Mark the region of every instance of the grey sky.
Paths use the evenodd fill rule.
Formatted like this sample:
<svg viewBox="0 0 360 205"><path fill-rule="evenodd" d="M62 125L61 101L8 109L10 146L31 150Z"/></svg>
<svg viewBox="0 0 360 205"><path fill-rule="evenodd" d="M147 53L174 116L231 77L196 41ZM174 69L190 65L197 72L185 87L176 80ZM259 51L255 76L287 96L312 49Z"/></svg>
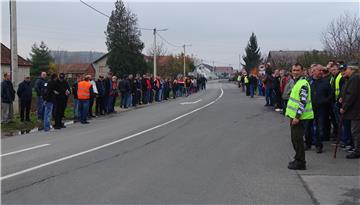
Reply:
<svg viewBox="0 0 360 205"><path fill-rule="evenodd" d="M205 62L215 61L215 65L232 65L237 69L239 64L239 54L243 55L245 47L252 31L257 35L259 45L263 54L267 54L268 50L299 50L322 49L320 38L322 32L332 20L345 12L359 14L359 2L320 2L316 3L304 2L297 3L283 2L274 3L218 2L180 2L176 3L168 2L127 2L128 7L138 16L139 27L152 28L166 28L170 30L159 33L170 42L174 44L193 44L187 49L187 53L191 53L200 58L205 59ZM53 50L63 50L80 51L89 50L106 52L104 31L107 25L108 19L92 10L79 1L63 2L25 2L17 1L18 25L18 49L21 56L28 57L33 43L43 41ZM9 1L1 1L1 23L2 33L1 41L9 47ZM109 15L114 7L114 1L101 2L85 1L100 10ZM145 44L144 54L153 42L153 36L151 31L142 31L142 40ZM167 50L171 53L180 53L182 48L175 48L165 43Z"/></svg>

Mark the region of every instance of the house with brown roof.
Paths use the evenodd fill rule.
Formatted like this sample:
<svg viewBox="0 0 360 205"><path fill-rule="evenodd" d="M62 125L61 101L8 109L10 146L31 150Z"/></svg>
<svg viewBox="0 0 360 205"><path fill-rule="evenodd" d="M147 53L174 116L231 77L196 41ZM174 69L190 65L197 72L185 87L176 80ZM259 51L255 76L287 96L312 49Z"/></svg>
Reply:
<svg viewBox="0 0 360 205"><path fill-rule="evenodd" d="M2 78L4 73L9 73L10 75L11 59L11 50L3 44L1 42L1 76ZM20 83L26 77L30 76L30 69L32 65L29 61L26 60L22 57L18 55L18 68L17 79Z"/></svg>
<svg viewBox="0 0 360 205"><path fill-rule="evenodd" d="M71 78L75 79L77 75L88 75L95 76L96 72L94 67L92 63L78 63L76 64L57 64L56 67L58 73L64 73L66 77L67 78Z"/></svg>
<svg viewBox="0 0 360 205"><path fill-rule="evenodd" d="M214 72L218 77L223 78L228 78L234 74L234 70L233 67L227 66L215 66L214 68Z"/></svg>

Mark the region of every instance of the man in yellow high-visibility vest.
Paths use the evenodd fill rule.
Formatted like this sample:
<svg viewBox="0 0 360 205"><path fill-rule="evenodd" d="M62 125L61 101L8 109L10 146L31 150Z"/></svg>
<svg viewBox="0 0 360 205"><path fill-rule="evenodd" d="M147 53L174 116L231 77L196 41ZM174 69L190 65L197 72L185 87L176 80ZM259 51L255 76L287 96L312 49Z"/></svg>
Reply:
<svg viewBox="0 0 360 205"><path fill-rule="evenodd" d="M305 170L306 168L304 141L303 137L304 135L304 121L314 119L314 114L312 109L311 92L310 84L308 82L303 76L303 66L297 63L292 66L292 74L295 80L295 83L291 91L290 97L287 106L285 115L290 118L291 139L295 152L294 161L289 162L288 168L294 170Z"/></svg>

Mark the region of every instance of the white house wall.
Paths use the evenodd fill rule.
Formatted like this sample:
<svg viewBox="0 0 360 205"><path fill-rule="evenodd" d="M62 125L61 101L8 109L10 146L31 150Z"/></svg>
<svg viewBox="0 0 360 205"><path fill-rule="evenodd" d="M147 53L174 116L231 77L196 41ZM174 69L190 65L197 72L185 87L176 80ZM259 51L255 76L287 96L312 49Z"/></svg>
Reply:
<svg viewBox="0 0 360 205"><path fill-rule="evenodd" d="M17 81L18 79L19 83L23 81L25 77L31 76L30 75L30 67L26 67L20 66L18 68ZM1 65L1 77L3 80L3 74L5 73L9 73L10 75L10 66L8 65Z"/></svg>
<svg viewBox="0 0 360 205"><path fill-rule="evenodd" d="M93 63L93 65L95 69L95 77L96 79L100 76L99 75L107 76L106 75L110 70L107 64L106 65L107 57L106 57L102 59L96 63Z"/></svg>

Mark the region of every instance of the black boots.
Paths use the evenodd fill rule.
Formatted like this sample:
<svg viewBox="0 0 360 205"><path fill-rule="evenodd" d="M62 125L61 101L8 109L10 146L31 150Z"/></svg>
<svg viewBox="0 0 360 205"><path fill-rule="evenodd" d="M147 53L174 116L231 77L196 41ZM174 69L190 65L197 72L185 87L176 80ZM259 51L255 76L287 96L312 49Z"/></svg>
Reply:
<svg viewBox="0 0 360 205"><path fill-rule="evenodd" d="M306 163L304 162L300 162L295 160L290 162L289 161L288 169L295 170L306 170Z"/></svg>

